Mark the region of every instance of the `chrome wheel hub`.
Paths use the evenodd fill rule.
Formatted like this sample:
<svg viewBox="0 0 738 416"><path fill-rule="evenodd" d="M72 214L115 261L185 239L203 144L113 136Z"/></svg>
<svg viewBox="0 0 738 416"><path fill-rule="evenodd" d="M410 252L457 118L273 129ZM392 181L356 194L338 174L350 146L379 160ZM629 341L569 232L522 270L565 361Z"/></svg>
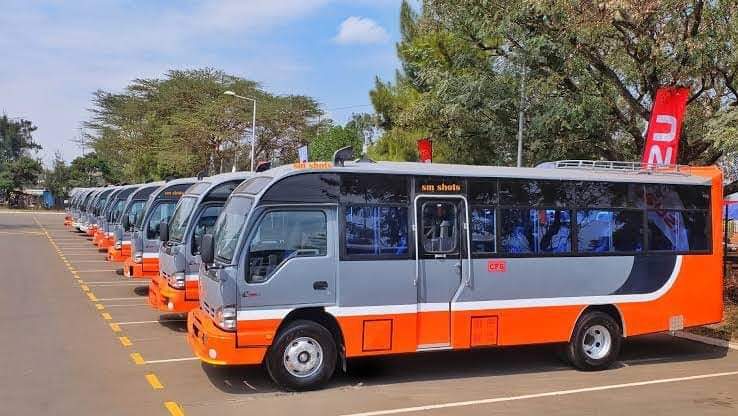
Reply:
<svg viewBox="0 0 738 416"><path fill-rule="evenodd" d="M609 331L603 325L595 325L589 328L588 328L583 338L582 344L585 354L591 359L598 360L604 358L609 354L612 344L612 337Z"/></svg>
<svg viewBox="0 0 738 416"><path fill-rule="evenodd" d="M286 348L283 355L283 363L286 370L293 376L302 378L311 376L319 370L323 362L323 351L321 345L315 340L309 337L299 337L292 341Z"/></svg>

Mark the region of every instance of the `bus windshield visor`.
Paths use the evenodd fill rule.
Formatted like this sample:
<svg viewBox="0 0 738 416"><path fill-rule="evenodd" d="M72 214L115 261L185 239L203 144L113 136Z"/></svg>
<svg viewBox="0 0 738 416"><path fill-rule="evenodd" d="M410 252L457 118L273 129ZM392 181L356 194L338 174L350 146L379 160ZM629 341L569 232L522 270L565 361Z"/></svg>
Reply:
<svg viewBox="0 0 738 416"><path fill-rule="evenodd" d="M253 204L253 199L245 197L233 197L227 204L217 221L214 228L214 251L215 257L224 262L231 263L234 255L239 238L242 232L243 226Z"/></svg>
<svg viewBox="0 0 738 416"><path fill-rule="evenodd" d="M196 204L197 199L194 197L183 197L180 201L175 210L169 225L169 239L172 241L181 242L184 236L184 234L192 212Z"/></svg>

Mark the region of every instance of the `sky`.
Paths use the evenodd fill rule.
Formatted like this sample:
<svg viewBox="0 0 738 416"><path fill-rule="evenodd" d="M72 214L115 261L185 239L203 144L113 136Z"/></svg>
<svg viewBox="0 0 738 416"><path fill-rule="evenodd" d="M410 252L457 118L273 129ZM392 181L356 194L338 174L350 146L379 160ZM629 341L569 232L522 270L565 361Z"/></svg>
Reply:
<svg viewBox="0 0 738 416"><path fill-rule="evenodd" d="M260 82L266 90L279 94L304 94L315 98L336 122L343 123L355 112L372 112L368 95L376 76L391 80L398 65L394 44L399 38L399 0L181 0L177 1L129 0L48 0L44 1L0 0L0 113L32 120L38 127L33 138L45 148L38 154L48 163L58 149L67 161L82 154L83 149L72 140L80 135L81 122L88 118L94 90L121 91L132 79L161 77L167 70L210 67Z"/></svg>

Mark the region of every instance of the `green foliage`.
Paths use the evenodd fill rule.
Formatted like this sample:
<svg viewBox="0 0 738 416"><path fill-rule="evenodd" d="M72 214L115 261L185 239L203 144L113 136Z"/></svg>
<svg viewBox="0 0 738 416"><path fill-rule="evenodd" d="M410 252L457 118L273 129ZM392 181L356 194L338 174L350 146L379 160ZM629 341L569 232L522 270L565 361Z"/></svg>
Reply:
<svg viewBox="0 0 738 416"><path fill-rule="evenodd" d="M229 170L235 158L239 169L249 169L252 125L252 103L223 94L229 89L239 95L256 99L256 160L270 160L276 156L284 160L295 160L297 148L305 143L305 137L315 137L315 126L311 121L322 114L316 102L308 97L296 95L278 96L262 90L257 83L210 69L170 71L161 79L136 79L121 93L98 91L93 96L92 118L85 123L90 133L86 138L100 159L107 163L110 177L133 182L164 178L168 176L193 176L204 170L214 174L222 170Z"/></svg>
<svg viewBox="0 0 738 416"><path fill-rule="evenodd" d="M107 183L113 183L118 182L111 175L111 170L107 161L103 159L95 152L92 152L76 158L71 163L68 170L68 176L70 181L68 187L90 187L101 186Z"/></svg>
<svg viewBox="0 0 738 416"><path fill-rule="evenodd" d="M36 184L42 172L41 162L29 156L31 151L40 149L42 147L33 141L32 133L36 128L31 121L20 119L10 119L4 114L0 119L0 192L7 195L26 186Z"/></svg>
<svg viewBox="0 0 738 416"><path fill-rule="evenodd" d="M309 157L311 161L331 161L335 151L343 147L352 146L354 150L354 154L358 157L362 151L363 139L360 132L354 128L339 126L332 126L325 130L320 132L317 137L312 140L309 144Z"/></svg>
<svg viewBox="0 0 738 416"><path fill-rule="evenodd" d="M43 175L45 187L52 192L52 194L58 197L63 197L68 195L72 187L71 184L71 176L70 169L66 164L60 152L56 152L53 160L51 169L45 170Z"/></svg>
<svg viewBox="0 0 738 416"><path fill-rule="evenodd" d="M524 160L528 166L548 159L575 158L629 160L640 158L643 147L643 132L657 88L667 85L687 85L691 89L680 154L680 163L713 163L731 145L722 138L730 136L733 119L725 118L738 101L738 54L733 46L738 40L738 3L727 0L710 2L698 0L634 1L597 3L568 0L540 0L532 1L424 0L420 11L415 11L404 1L400 9L401 39L397 46L402 68L393 83L377 80L370 96L390 141L416 130L429 132L437 148L449 148L448 161L477 164L513 164L516 156L517 117L521 107L525 111Z"/></svg>

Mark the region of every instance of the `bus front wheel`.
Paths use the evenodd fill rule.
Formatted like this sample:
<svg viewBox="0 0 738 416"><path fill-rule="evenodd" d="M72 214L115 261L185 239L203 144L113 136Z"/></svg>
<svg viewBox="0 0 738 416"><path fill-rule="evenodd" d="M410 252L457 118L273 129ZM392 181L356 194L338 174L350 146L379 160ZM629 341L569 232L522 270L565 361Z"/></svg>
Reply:
<svg viewBox="0 0 738 416"><path fill-rule="evenodd" d="M308 320L296 320L283 328L270 348L266 362L267 371L275 383L285 390L294 391L312 390L320 387L332 377L335 369L337 358L337 348L333 336L326 328L319 324Z"/></svg>
<svg viewBox="0 0 738 416"><path fill-rule="evenodd" d="M586 312L578 321L570 341L566 346L565 350L568 361L578 369L586 371L597 371L609 368L618 357L622 340L620 326L610 315L599 311Z"/></svg>

